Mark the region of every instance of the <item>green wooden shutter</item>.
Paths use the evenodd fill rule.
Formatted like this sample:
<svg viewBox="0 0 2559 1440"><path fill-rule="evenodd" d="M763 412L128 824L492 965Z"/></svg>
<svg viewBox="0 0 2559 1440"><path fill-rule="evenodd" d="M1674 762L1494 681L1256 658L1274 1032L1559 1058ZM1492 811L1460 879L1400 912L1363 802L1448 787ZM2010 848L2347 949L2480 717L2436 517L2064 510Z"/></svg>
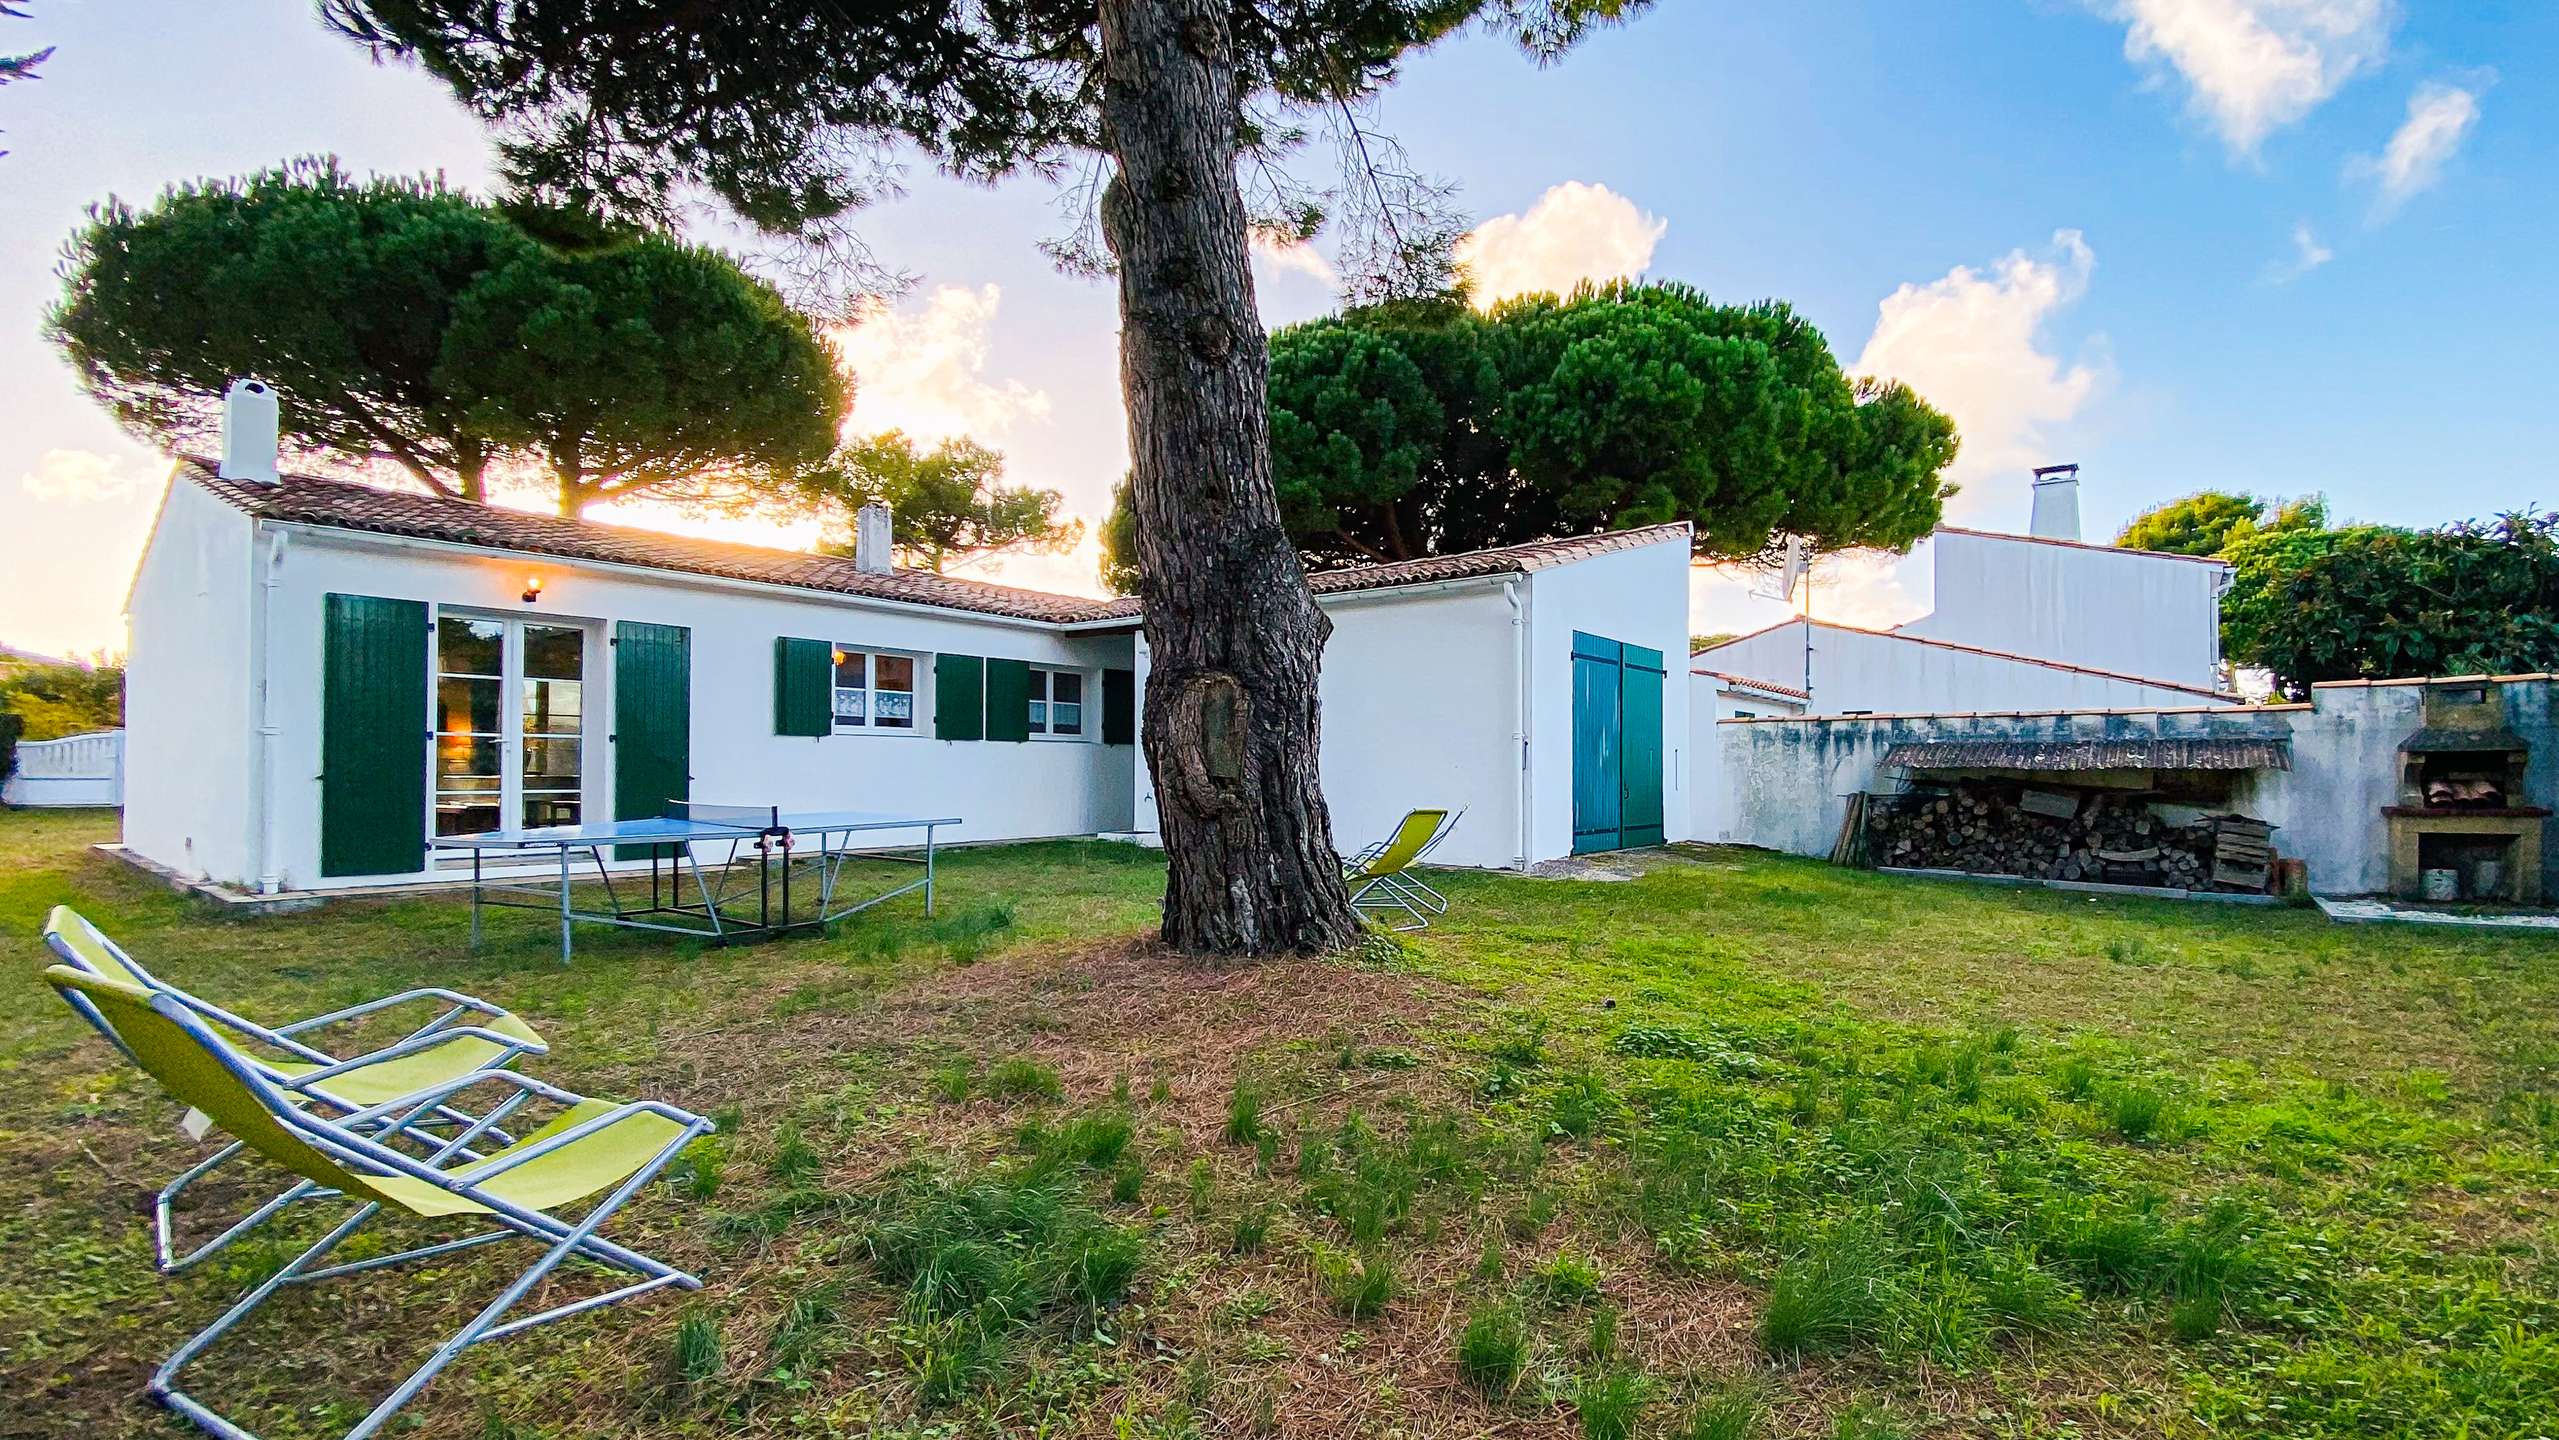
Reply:
<svg viewBox="0 0 2559 1440"><path fill-rule="evenodd" d="M331 593L324 597L321 872L324 877L405 874L424 869L428 785L428 608L423 602Z"/></svg>
<svg viewBox="0 0 2559 1440"><path fill-rule="evenodd" d="M825 641L783 637L776 640L775 669L775 734L791 736L825 736L831 731L833 675L832 645Z"/></svg>
<svg viewBox="0 0 2559 1440"><path fill-rule="evenodd" d="M986 738L991 741L1025 741L1029 738L1028 717L1030 665L1026 661L1004 659L988 659L986 667Z"/></svg>
<svg viewBox="0 0 2559 1440"><path fill-rule="evenodd" d="M1622 803L1621 646L1616 642L1577 632L1572 641L1573 852L1583 853L1620 848Z"/></svg>
<svg viewBox="0 0 2559 1440"><path fill-rule="evenodd" d="M616 627L613 643L614 692L612 746L614 817L620 820L652 819L668 814L669 803L689 799L690 693L689 629L681 627L621 621ZM673 855L673 847L625 846L616 848L617 859L637 859Z"/></svg>
<svg viewBox="0 0 2559 1440"><path fill-rule="evenodd" d="M1661 652L1629 644L1623 647L1620 696L1621 774L1620 845L1630 847L1664 844L1664 764L1663 701L1665 669Z"/></svg>
<svg viewBox="0 0 2559 1440"><path fill-rule="evenodd" d="M980 657L942 652L935 657L935 734L938 739L976 741L984 738L985 661Z"/></svg>
<svg viewBox="0 0 2559 1440"><path fill-rule="evenodd" d="M1101 737L1104 744L1126 745L1134 742L1136 722L1136 703L1133 671L1124 669L1105 669L1102 673L1102 704Z"/></svg>

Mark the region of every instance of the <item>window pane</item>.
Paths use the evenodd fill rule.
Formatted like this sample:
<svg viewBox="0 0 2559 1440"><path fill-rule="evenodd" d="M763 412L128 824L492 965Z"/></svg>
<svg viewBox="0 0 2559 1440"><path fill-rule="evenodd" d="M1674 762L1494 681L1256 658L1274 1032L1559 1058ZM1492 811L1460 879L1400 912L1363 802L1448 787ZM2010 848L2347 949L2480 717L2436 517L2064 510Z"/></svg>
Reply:
<svg viewBox="0 0 2559 1440"><path fill-rule="evenodd" d="M582 681L527 679L524 684L523 732L527 734L578 734L582 728Z"/></svg>
<svg viewBox="0 0 2559 1440"><path fill-rule="evenodd" d="M580 742L573 739L530 739L523 742L523 763L522 784L527 789L565 789L577 787L580 776Z"/></svg>
<svg viewBox="0 0 2559 1440"><path fill-rule="evenodd" d="M497 676L502 673L504 623L499 621L438 617L438 670L446 673Z"/></svg>
<svg viewBox="0 0 2559 1440"><path fill-rule="evenodd" d="M458 783L461 777L473 777L487 782L486 788L495 790L501 762L501 742L493 738L453 735L438 736L436 747L436 772L440 789L482 788L475 784Z"/></svg>
<svg viewBox="0 0 2559 1440"><path fill-rule="evenodd" d="M859 688L866 686L866 667L870 657L866 653L839 646L835 648L835 683L838 687Z"/></svg>
<svg viewBox="0 0 2559 1440"><path fill-rule="evenodd" d="M439 731L497 733L501 726L500 700L502 681L494 678L460 678L447 676L437 679L437 727Z"/></svg>
<svg viewBox="0 0 2559 1440"><path fill-rule="evenodd" d="M1060 701L1053 706L1053 721L1051 732L1055 734L1074 735L1081 733L1081 705Z"/></svg>
<svg viewBox="0 0 2559 1440"><path fill-rule="evenodd" d="M484 796L439 794L436 801L434 821L435 833L440 836L479 833L499 828L500 814L498 798L494 792Z"/></svg>
<svg viewBox="0 0 2559 1440"><path fill-rule="evenodd" d="M883 690L873 696L875 711L872 723L878 728L913 728L913 695L909 693Z"/></svg>
<svg viewBox="0 0 2559 1440"><path fill-rule="evenodd" d="M875 657L875 673L874 688L881 691L913 692L914 687L915 662L911 657L883 654Z"/></svg>
<svg viewBox="0 0 2559 1440"><path fill-rule="evenodd" d="M524 629L524 672L527 677L581 679L584 647L584 632L574 628L528 625Z"/></svg>
<svg viewBox="0 0 2559 1440"><path fill-rule="evenodd" d="M858 688L839 688L834 691L833 713L838 725L861 726L865 717L865 691Z"/></svg>
<svg viewBox="0 0 2559 1440"><path fill-rule="evenodd" d="M1050 676L1052 699L1061 704L1080 704L1082 675L1078 673L1054 672Z"/></svg>
<svg viewBox="0 0 2559 1440"><path fill-rule="evenodd" d="M524 813L522 823L528 827L543 827L573 825L579 822L582 798L575 792L527 793L522 799Z"/></svg>
<svg viewBox="0 0 2559 1440"><path fill-rule="evenodd" d="M1047 733L1047 705L1041 700L1035 698L1030 701L1028 707L1028 728L1035 733Z"/></svg>

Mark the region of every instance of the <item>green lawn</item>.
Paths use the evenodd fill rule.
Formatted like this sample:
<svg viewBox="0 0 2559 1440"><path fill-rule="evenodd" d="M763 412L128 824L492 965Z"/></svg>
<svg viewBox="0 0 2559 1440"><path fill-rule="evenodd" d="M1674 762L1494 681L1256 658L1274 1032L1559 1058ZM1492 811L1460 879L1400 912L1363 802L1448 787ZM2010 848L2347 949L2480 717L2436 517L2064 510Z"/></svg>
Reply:
<svg viewBox="0 0 2559 1440"><path fill-rule="evenodd" d="M594 1094L669 1097L725 1123L611 1231L708 1276L699 1296L655 1296L469 1353L412 1410L425 1433L492 1437L674 1435L2205 1435L2525 1437L2558 1433L2559 943L2530 937L2329 926L2313 912L2192 907L1894 880L1765 856L1693 850L1631 884L1450 876L1456 914L1425 936L1333 962L1196 968L1145 943L1162 872L1144 853L1095 843L1004 847L954 857L938 922L905 909L808 940L724 952L599 932L564 971L539 915L502 915L475 956L453 899L363 902L251 921L214 914L86 853L113 817L0 813L0 916L31 975L44 909L69 899L168 976L275 1019L430 981L490 996L532 1018L556 1047L536 1072ZM180 1281L152 1275L138 1199L196 1155L169 1105L30 979L0 1025L0 1433L170 1434L137 1393L153 1362L330 1215L322 1207ZM334 1434L487 1295L506 1267L477 1253L297 1293L203 1365L199 1388L273 1438Z"/></svg>

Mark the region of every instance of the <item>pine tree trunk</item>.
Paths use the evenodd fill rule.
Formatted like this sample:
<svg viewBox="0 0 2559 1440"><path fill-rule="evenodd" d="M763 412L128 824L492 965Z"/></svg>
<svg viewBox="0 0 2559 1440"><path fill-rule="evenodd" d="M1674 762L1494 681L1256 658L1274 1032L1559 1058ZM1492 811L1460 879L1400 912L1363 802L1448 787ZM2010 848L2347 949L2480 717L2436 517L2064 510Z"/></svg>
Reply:
<svg viewBox="0 0 2559 1440"><path fill-rule="evenodd" d="M1130 423L1141 603L1150 658L1142 741L1153 775L1169 871L1162 935L1174 947L1199 954L1262 955L1342 949L1358 931L1335 858L1318 769L1318 671L1329 622L1317 609L1279 515L1269 453L1265 338L1253 300L1245 213L1235 172L1238 111L1224 6L1216 0L1100 0L1105 130L1118 167L1101 206L1104 233L1117 261L1122 319L1122 376Z"/></svg>

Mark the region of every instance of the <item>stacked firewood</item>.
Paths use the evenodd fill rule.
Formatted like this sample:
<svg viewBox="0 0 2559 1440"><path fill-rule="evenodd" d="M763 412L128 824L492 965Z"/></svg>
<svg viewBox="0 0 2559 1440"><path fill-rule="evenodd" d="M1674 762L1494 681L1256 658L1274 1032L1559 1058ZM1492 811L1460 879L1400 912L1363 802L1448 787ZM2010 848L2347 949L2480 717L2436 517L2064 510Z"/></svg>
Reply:
<svg viewBox="0 0 2559 1440"><path fill-rule="evenodd" d="M1865 813L1867 852L1875 865L1951 869L1975 873L2190 889L2213 888L2211 880L2215 833L2210 821L2172 826L2153 815L2142 797L2101 792L2047 789L2000 782L1962 782L1948 789L1870 798Z"/></svg>

